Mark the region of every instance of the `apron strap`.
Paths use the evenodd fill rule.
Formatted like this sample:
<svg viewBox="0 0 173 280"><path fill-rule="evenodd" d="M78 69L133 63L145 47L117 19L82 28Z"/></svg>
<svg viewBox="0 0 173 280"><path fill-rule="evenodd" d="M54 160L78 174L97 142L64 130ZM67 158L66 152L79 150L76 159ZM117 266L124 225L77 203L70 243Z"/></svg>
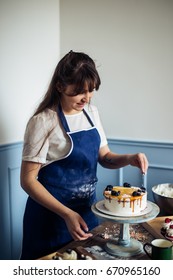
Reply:
<svg viewBox="0 0 173 280"><path fill-rule="evenodd" d="M84 109L83 108L83 112L87 118L92 127L94 127L94 125L90 117Z"/></svg>
<svg viewBox="0 0 173 280"><path fill-rule="evenodd" d="M58 110L58 115L66 132L70 132L70 130L67 122L63 112L62 109L61 105L59 103Z"/></svg>
<svg viewBox="0 0 173 280"><path fill-rule="evenodd" d="M70 132L70 131L67 121L63 112L62 109L61 105L59 103L58 110L58 115L66 132ZM83 112L88 120L92 127L94 127L94 125L91 119L85 110L83 108Z"/></svg>

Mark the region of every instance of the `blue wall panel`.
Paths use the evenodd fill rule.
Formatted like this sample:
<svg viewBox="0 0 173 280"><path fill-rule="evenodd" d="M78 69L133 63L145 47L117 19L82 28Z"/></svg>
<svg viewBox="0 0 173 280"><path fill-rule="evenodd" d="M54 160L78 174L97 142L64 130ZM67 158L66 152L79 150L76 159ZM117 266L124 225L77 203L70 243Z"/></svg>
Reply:
<svg viewBox="0 0 173 280"><path fill-rule="evenodd" d="M22 143L12 144L0 146L0 201L1 224L0 237L0 259L18 259L20 254L21 243L22 235L21 226L22 228L22 222L23 210L26 199L26 195L20 186L20 169L22 149Z"/></svg>

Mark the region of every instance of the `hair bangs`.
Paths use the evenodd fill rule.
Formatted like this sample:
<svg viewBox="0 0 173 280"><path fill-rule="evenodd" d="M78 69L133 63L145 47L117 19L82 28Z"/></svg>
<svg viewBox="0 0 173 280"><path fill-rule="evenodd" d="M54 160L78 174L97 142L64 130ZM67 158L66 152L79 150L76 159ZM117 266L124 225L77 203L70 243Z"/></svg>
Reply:
<svg viewBox="0 0 173 280"><path fill-rule="evenodd" d="M79 73L75 73L73 80L73 84L75 85L75 91L77 94L83 92L86 88L87 86L88 91L91 92L95 89L96 90L98 90L101 82L100 83L100 78L98 74L91 68L90 69L85 67L81 67L78 72Z"/></svg>

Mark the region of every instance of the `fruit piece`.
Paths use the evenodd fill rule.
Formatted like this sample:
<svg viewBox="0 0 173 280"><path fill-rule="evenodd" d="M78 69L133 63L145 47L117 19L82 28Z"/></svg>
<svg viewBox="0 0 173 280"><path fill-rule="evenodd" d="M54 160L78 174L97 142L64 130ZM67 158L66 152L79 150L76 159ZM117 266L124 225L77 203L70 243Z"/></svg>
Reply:
<svg viewBox="0 0 173 280"><path fill-rule="evenodd" d="M111 195L115 196L119 196L120 195L120 191L118 191L112 190L111 193Z"/></svg>
<svg viewBox="0 0 173 280"><path fill-rule="evenodd" d="M165 218L165 223L170 223L171 221L171 219L169 218Z"/></svg>
<svg viewBox="0 0 173 280"><path fill-rule="evenodd" d="M135 191L132 193L132 196L136 197L137 196L141 196L141 192Z"/></svg>
<svg viewBox="0 0 173 280"><path fill-rule="evenodd" d="M137 192L141 193L143 191L140 189L138 189Z"/></svg>
<svg viewBox="0 0 173 280"><path fill-rule="evenodd" d="M173 229L173 225L170 225L170 228Z"/></svg>
<svg viewBox="0 0 173 280"><path fill-rule="evenodd" d="M104 190L109 191L110 191L114 188L113 187L112 185L107 185L106 189Z"/></svg>
<svg viewBox="0 0 173 280"><path fill-rule="evenodd" d="M130 188L131 186L132 185L126 182L122 185L125 187Z"/></svg>
<svg viewBox="0 0 173 280"><path fill-rule="evenodd" d="M66 249L66 252L70 254L72 251L72 249L68 248L70 249Z"/></svg>

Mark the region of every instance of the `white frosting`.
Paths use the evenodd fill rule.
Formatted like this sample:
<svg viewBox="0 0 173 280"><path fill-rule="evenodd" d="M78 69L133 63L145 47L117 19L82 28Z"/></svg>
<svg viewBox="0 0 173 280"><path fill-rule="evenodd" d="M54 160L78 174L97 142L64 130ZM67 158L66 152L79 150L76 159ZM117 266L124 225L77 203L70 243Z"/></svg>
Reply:
<svg viewBox="0 0 173 280"><path fill-rule="evenodd" d="M168 223L163 223L162 227L167 230L167 228L168 230L170 226L170 222Z"/></svg>
<svg viewBox="0 0 173 280"><path fill-rule="evenodd" d="M77 260L77 254L73 249L70 253L66 252L63 253L63 259L66 260Z"/></svg>
<svg viewBox="0 0 173 280"><path fill-rule="evenodd" d="M162 196L170 198L173 198L173 185L171 184L160 184L155 187L154 188L154 192Z"/></svg>
<svg viewBox="0 0 173 280"><path fill-rule="evenodd" d="M105 191L106 196L107 195L110 195L111 193L111 191Z"/></svg>
<svg viewBox="0 0 173 280"><path fill-rule="evenodd" d="M92 257L91 257L87 255L85 258L87 260L92 260Z"/></svg>
<svg viewBox="0 0 173 280"><path fill-rule="evenodd" d="M167 231L167 235L171 237L173 237L173 229L171 228L170 227Z"/></svg>

